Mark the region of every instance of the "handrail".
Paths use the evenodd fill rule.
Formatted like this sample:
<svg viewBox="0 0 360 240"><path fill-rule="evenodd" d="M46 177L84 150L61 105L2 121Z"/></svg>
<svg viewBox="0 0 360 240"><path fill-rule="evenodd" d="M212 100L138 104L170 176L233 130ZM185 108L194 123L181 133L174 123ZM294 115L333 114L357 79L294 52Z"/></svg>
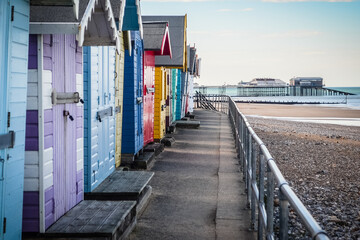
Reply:
<svg viewBox="0 0 360 240"><path fill-rule="evenodd" d="M328 240L329 238L326 233L319 225L289 185L266 146L257 135L246 118L240 111L237 105L231 97L223 95L210 95L196 94L198 103L197 107L201 107L201 102L208 101L212 103L219 101L222 104L214 104L216 110L228 114L230 118L235 138L236 147L240 164L245 182L245 188L247 195L247 203L251 210L251 228L258 231L258 239L275 239L274 226L274 218L277 218L274 214L275 182L278 189L278 194L280 209L279 217L280 223L279 233L276 237L282 240L288 238L289 204L294 209L313 239L320 240ZM203 97L207 98L204 101Z"/></svg>

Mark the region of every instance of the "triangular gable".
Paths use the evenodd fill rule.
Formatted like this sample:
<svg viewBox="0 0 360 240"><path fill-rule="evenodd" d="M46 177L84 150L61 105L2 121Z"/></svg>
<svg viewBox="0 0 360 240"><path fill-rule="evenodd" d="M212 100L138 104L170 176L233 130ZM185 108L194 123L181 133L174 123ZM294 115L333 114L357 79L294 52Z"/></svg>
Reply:
<svg viewBox="0 0 360 240"><path fill-rule="evenodd" d="M187 67L187 63L186 54L187 50L186 39L186 15L182 16L142 16L143 21L164 21L169 23L169 34L171 37L171 43L172 59L168 56L155 56L155 66L164 66L169 67L180 68L186 71Z"/></svg>
<svg viewBox="0 0 360 240"><path fill-rule="evenodd" d="M143 29L141 17L140 1L138 0L126 0L124 16L122 27L123 32L124 31L140 31L140 34L142 40L143 38Z"/></svg>
<svg viewBox="0 0 360 240"><path fill-rule="evenodd" d="M123 31L122 27L123 25L124 16L126 3L126 0L110 0L111 4L111 5L115 19L116 23L118 24L117 27L119 31Z"/></svg>
<svg viewBox="0 0 360 240"><path fill-rule="evenodd" d="M195 69L196 59L196 49L195 47L191 47L189 52L190 58L189 70L191 74L194 74L195 70L194 72Z"/></svg>
<svg viewBox="0 0 360 240"><path fill-rule="evenodd" d="M169 33L168 22L143 22L144 44L144 50L147 51L154 51L155 55L166 55L172 57L171 46L170 37Z"/></svg>
<svg viewBox="0 0 360 240"><path fill-rule="evenodd" d="M30 6L30 34L76 34L79 46L117 46L118 52L120 46L114 17L109 0L81 0L79 4L79 20L77 19L71 6L44 5L40 6Z"/></svg>

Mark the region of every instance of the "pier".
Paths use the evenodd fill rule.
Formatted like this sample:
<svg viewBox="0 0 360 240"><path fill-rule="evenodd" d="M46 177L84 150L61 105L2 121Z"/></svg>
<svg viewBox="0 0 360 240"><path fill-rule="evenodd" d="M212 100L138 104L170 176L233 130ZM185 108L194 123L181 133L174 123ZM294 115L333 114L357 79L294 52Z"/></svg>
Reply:
<svg viewBox="0 0 360 240"><path fill-rule="evenodd" d="M276 96L338 96L355 95L355 94L347 92L332 89L321 86L322 87L308 86L249 86L243 87L245 86L198 86L194 88L194 92L199 92L206 95L212 94L223 95L235 96L240 97L253 97Z"/></svg>

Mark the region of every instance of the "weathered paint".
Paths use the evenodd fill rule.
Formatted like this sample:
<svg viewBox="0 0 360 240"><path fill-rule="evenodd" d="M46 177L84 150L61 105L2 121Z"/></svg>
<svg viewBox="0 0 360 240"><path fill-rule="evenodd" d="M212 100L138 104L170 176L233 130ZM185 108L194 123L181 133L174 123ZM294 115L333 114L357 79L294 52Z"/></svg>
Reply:
<svg viewBox="0 0 360 240"><path fill-rule="evenodd" d="M172 84L171 99L172 104L171 102L172 109L171 107L170 121L171 123L175 121L176 119L176 109L177 95L177 88L178 80L177 82L178 74L177 75L178 70L176 69L171 69Z"/></svg>
<svg viewBox="0 0 360 240"><path fill-rule="evenodd" d="M155 87L154 120L154 139L159 140L161 140L165 135L165 127L166 121L165 116L166 106L167 90L166 85L167 87L167 73L163 67L156 67L155 70Z"/></svg>
<svg viewBox="0 0 360 240"><path fill-rule="evenodd" d="M143 96L144 101L143 105L144 109L143 115L144 129L144 146L154 141L154 108L155 74L155 55L153 51L144 51L144 67Z"/></svg>
<svg viewBox="0 0 360 240"><path fill-rule="evenodd" d="M189 76L188 89L188 105L187 112L188 112L192 113L194 109L193 93L194 89L193 85L194 83L194 76L192 75Z"/></svg>
<svg viewBox="0 0 360 240"><path fill-rule="evenodd" d="M0 85L0 134L4 134L14 130L15 134L15 143L13 148L2 149L0 151L0 239L21 239L23 194L24 166L25 144L25 129L27 80L28 60L29 10L29 2L24 0L12 0L8 1L0 1ZM10 126L8 126L8 112L10 115ZM6 217L6 227L5 232L3 223ZM13 19L11 22L11 10L13 7Z"/></svg>
<svg viewBox="0 0 360 240"><path fill-rule="evenodd" d="M37 55L30 60L38 63L29 63L28 86L27 123L25 165L24 195L27 199L24 204L23 232L42 232L83 199L82 133L83 129L83 107L74 103L52 105L51 100L52 88L59 92L79 92L82 98L82 71L78 71L82 68L82 49L76 46L75 35L35 35L30 37L29 56ZM65 109L73 117L73 121L63 113ZM34 37L41 45L37 46L35 41L31 41ZM34 47L39 49L35 54ZM35 65L39 69L33 69Z"/></svg>
<svg viewBox="0 0 360 240"><path fill-rule="evenodd" d="M172 70L167 68L165 68L166 80L166 119L166 123L165 128L166 126L166 132L169 131L169 127L171 123L172 105L172 96L173 98L172 91Z"/></svg>
<svg viewBox="0 0 360 240"><path fill-rule="evenodd" d="M124 36L123 32L119 32L120 46L120 52L116 53L115 84L115 109L119 109L115 113L116 118L116 122L115 127L116 125L115 146L115 167L119 167L121 163L121 148L122 132L123 110L123 100L124 78L124 60L125 56L124 41Z"/></svg>
<svg viewBox="0 0 360 240"><path fill-rule="evenodd" d="M176 88L175 93L176 91L176 99L175 106L176 104L175 115L175 120L179 120L181 119L182 105L182 93L181 91L183 83L182 80L182 75L181 70L177 69L176 71L177 77L176 82L177 80Z"/></svg>
<svg viewBox="0 0 360 240"><path fill-rule="evenodd" d="M187 93L188 77L188 72L181 72L181 114L180 119L184 117L185 115L185 110L187 98Z"/></svg>
<svg viewBox="0 0 360 240"><path fill-rule="evenodd" d="M114 112L115 104L115 47L84 47L84 90L85 112L84 119L85 123L84 134L84 169L85 183L84 181L85 192L90 192L95 188L108 176L114 171L115 167L115 116ZM99 114L104 110L109 110L112 115L102 117Z"/></svg>
<svg viewBox="0 0 360 240"><path fill-rule="evenodd" d="M143 46L139 31L131 32L132 44L132 52L130 57L127 49L125 52L125 60L124 83L124 100L122 138L122 154L129 154L134 155L142 149L143 145L143 69Z"/></svg>

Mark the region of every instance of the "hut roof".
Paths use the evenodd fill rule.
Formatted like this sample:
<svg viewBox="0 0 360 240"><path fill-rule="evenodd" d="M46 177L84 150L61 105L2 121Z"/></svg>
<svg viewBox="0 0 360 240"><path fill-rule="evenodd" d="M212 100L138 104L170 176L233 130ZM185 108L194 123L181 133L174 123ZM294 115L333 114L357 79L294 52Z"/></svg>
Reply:
<svg viewBox="0 0 360 240"><path fill-rule="evenodd" d="M38 5L30 7L30 34L76 34L79 46L85 45L86 46L112 46L116 45L119 51L119 42L116 25L111 6L110 0L80 0L78 7L78 16L76 13L77 9L72 6L50 6Z"/></svg>
<svg viewBox="0 0 360 240"><path fill-rule="evenodd" d="M186 71L187 64L186 47L187 47L186 42L186 15L182 16L142 16L142 21L165 21L169 23L169 31L171 38L171 43L172 59L168 56L155 56L155 66L162 66L177 67L182 68Z"/></svg>
<svg viewBox="0 0 360 240"><path fill-rule="evenodd" d="M156 55L168 55L171 57L172 52L171 51L171 45L168 24L168 22L143 22L144 40L144 49L148 51L154 51Z"/></svg>

